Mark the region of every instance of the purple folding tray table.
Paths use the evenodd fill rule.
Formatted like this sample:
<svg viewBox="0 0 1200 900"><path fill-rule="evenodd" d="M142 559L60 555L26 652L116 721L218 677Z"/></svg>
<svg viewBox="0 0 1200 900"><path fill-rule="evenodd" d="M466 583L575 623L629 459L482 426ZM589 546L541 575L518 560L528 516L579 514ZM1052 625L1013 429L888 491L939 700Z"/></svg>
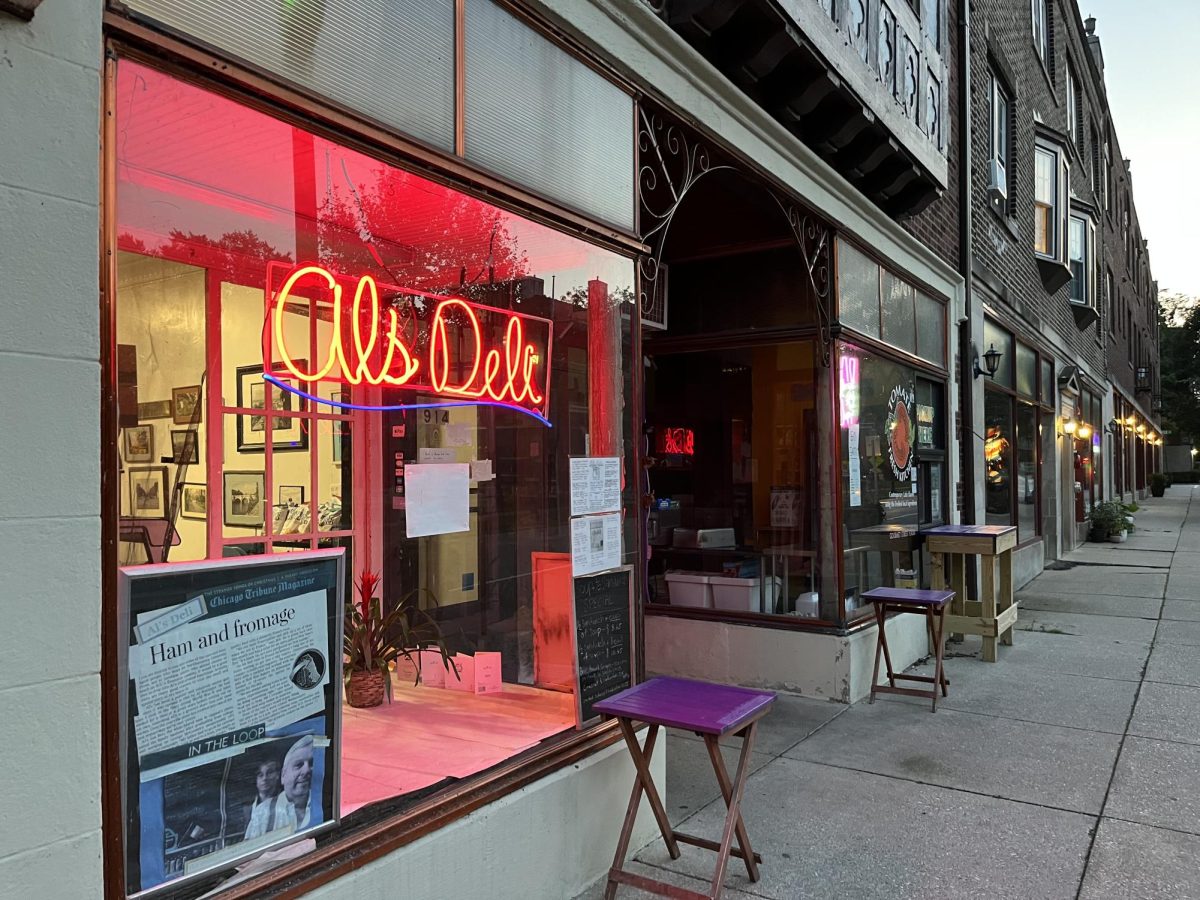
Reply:
<svg viewBox="0 0 1200 900"><path fill-rule="evenodd" d="M658 677L639 684L593 706L596 711L617 719L636 770L636 778L606 886L605 900L615 899L618 884L627 884L658 895L685 900L714 900L720 896L730 854L743 860L751 882L758 882L761 857L752 850L740 808L758 721L768 713L775 700L776 693L670 677ZM727 810L721 843L673 830L651 776L649 767L660 726L692 731L704 739ZM680 857L679 842L715 851L718 858L708 893L701 893L629 872L622 869L643 790L647 798L672 860ZM731 783L719 746L719 738L731 733L742 738L742 748L734 778ZM635 720L649 724L644 748L639 745L633 727ZM738 847L732 847L736 835Z"/></svg>

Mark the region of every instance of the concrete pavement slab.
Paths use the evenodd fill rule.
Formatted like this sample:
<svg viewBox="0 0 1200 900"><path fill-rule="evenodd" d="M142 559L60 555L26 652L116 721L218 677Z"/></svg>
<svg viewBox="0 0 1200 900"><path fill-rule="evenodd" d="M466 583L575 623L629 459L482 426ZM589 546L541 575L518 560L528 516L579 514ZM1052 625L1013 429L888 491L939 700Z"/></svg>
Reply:
<svg viewBox="0 0 1200 900"><path fill-rule="evenodd" d="M974 660L947 660L946 669L950 682L948 696L939 700L938 707L1032 722L1120 734L1124 733L1138 688L1138 683L1063 674L1051 676L1000 663L994 666ZM928 706L928 700L897 695L880 695L876 702L900 702ZM933 664L926 662L912 671L926 675L932 675ZM986 672L978 667L988 665Z"/></svg>
<svg viewBox="0 0 1200 900"><path fill-rule="evenodd" d="M1200 855L1200 837L1106 818L1101 820L1080 893L1080 900L1110 900L1114 898L1137 898L1141 900L1200 900L1200 880L1197 876L1196 860Z"/></svg>
<svg viewBox="0 0 1200 900"><path fill-rule="evenodd" d="M1147 681L1185 685L1200 686L1200 651L1190 645L1157 643L1154 647L1149 659L1145 677Z"/></svg>
<svg viewBox="0 0 1200 900"><path fill-rule="evenodd" d="M1160 625L1156 639L1156 643L1186 645L1200 648L1200 622L1184 621L1163 621Z"/></svg>
<svg viewBox="0 0 1200 900"><path fill-rule="evenodd" d="M1171 548L1167 550L1127 549L1129 541L1124 544L1100 543L1088 543L1078 549L1064 554L1061 558L1063 562L1097 565L1112 565L1154 568L1169 568L1172 561L1172 552L1177 536L1173 536Z"/></svg>
<svg viewBox="0 0 1200 900"><path fill-rule="evenodd" d="M1150 642L1154 637L1157 625L1155 620L1038 610L1020 610L1015 628L1019 630L1079 636L1098 641L1117 640L1135 642Z"/></svg>
<svg viewBox="0 0 1200 900"><path fill-rule="evenodd" d="M1154 740L1130 736L1126 740L1116 767L1110 792L1104 811L1104 815L1145 824L1200 834L1200 780L1195 776L1200 767L1200 746Z"/></svg>
<svg viewBox="0 0 1200 900"><path fill-rule="evenodd" d="M773 709L760 723L755 741L755 751L776 756L805 738L847 709L847 705L826 700L818 700L800 696L780 693ZM674 734L702 743L702 738L690 732L679 731ZM725 742L741 747L741 740L731 735L726 738Z"/></svg>
<svg viewBox="0 0 1200 900"><path fill-rule="evenodd" d="M976 896L1004 898L1075 898L1094 819L1087 816L783 758L775 760L749 779L744 806L751 842L764 857L761 882L750 884L739 862L731 860L727 885L768 898L854 898L858 900L948 900ZM641 861L702 877L710 871L711 855L685 849L682 859L671 862L660 840L638 853ZM708 836L719 834L725 808L715 803L687 821L687 831Z"/></svg>
<svg viewBox="0 0 1200 900"><path fill-rule="evenodd" d="M667 735L667 780L665 800L669 819L674 826L713 801L720 799L720 791L705 744L699 740L688 740L672 732ZM722 745L722 752L728 773L733 776L740 753L740 740L737 745ZM752 751L751 772L756 771L772 760L773 756Z"/></svg>
<svg viewBox="0 0 1200 900"><path fill-rule="evenodd" d="M983 666L1006 665L1033 673L1042 672L1080 675L1139 682L1151 648L1150 641L1137 642L1114 639L1032 631L1018 631L1014 636L1014 646L1001 646L999 663L988 663ZM963 642L947 644L947 653L959 658L980 660L980 638L967 637Z"/></svg>
<svg viewBox="0 0 1200 900"><path fill-rule="evenodd" d="M1112 594L1124 596L1162 598L1168 574L1162 569L1116 566L1078 566L1068 570L1046 570L1030 583L1029 587L1041 594Z"/></svg>
<svg viewBox="0 0 1200 900"><path fill-rule="evenodd" d="M859 704L786 753L784 757L823 763L1080 812L1098 814L1119 747L1119 736L1050 725L1014 721L989 715L976 715L945 708L931 714L929 707L879 701L872 705Z"/></svg>
<svg viewBox="0 0 1200 900"><path fill-rule="evenodd" d="M1165 596L1169 599L1200 600L1200 570L1193 570L1173 567L1166 587Z"/></svg>
<svg viewBox="0 0 1200 900"><path fill-rule="evenodd" d="M1162 600L1157 598L1138 598L1101 594L1084 595L1080 594L1052 595L1024 588L1017 596L1021 609L1061 612L1154 619L1160 614Z"/></svg>
<svg viewBox="0 0 1200 900"><path fill-rule="evenodd" d="M1129 727L1129 733L1144 737L1188 743L1200 744L1200 687L1152 682L1144 682L1141 688Z"/></svg>
<svg viewBox="0 0 1200 900"><path fill-rule="evenodd" d="M1125 543L1111 546L1126 548L1128 552L1156 552L1169 553L1175 550L1179 541L1179 534L1173 531L1169 532L1160 531L1150 528L1144 528L1141 514L1135 514L1135 531L1129 534Z"/></svg>
<svg viewBox="0 0 1200 900"><path fill-rule="evenodd" d="M1161 614L1163 619L1169 621L1200 621L1200 602L1192 600L1165 600Z"/></svg>

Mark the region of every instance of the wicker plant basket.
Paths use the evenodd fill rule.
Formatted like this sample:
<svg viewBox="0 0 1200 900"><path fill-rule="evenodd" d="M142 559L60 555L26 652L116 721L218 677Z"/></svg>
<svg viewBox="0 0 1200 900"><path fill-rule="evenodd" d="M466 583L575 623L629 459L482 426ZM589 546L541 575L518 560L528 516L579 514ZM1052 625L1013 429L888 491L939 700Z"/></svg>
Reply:
<svg viewBox="0 0 1200 900"><path fill-rule="evenodd" d="M378 706L382 704L385 696L385 674L378 670L352 672L350 676L346 692L348 704L352 707L359 708L369 708Z"/></svg>

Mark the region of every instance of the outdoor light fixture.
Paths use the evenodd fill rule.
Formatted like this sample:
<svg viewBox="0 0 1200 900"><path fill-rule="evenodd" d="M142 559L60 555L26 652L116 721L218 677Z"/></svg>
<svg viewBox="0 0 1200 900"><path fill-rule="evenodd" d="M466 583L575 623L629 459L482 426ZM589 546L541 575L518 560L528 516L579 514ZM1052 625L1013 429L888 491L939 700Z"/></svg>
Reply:
<svg viewBox="0 0 1200 900"><path fill-rule="evenodd" d="M1116 434L1123 425L1122 419L1114 418L1108 423L1107 429L1111 434Z"/></svg>
<svg viewBox="0 0 1200 900"><path fill-rule="evenodd" d="M1072 419L1065 419L1063 422L1062 430L1065 435L1074 435L1077 428L1077 423Z"/></svg>
<svg viewBox="0 0 1200 900"><path fill-rule="evenodd" d="M1149 368L1141 366L1136 368L1135 373L1135 389L1139 392L1147 392L1151 390Z"/></svg>
<svg viewBox="0 0 1200 900"><path fill-rule="evenodd" d="M1143 424L1139 424L1136 429L1136 433L1140 436L1143 436L1147 430Z"/></svg>
<svg viewBox="0 0 1200 900"><path fill-rule="evenodd" d="M1002 353L995 348L994 343L989 345L989 348L983 355L985 369L980 368L978 351L976 351L973 363L973 375L975 379L985 374L988 378L994 378L996 372L997 372Z"/></svg>
<svg viewBox="0 0 1200 900"><path fill-rule="evenodd" d="M1200 450L1198 450L1194 447L1190 449L1190 454L1194 457L1200 454Z"/></svg>
<svg viewBox="0 0 1200 900"><path fill-rule="evenodd" d="M1129 415L1125 420L1125 425L1129 426L1133 426L1136 420L1133 415Z"/></svg>
<svg viewBox="0 0 1200 900"><path fill-rule="evenodd" d="M1093 430L1090 425L1083 423L1078 427L1077 433L1077 437L1082 440L1087 440L1091 437Z"/></svg>

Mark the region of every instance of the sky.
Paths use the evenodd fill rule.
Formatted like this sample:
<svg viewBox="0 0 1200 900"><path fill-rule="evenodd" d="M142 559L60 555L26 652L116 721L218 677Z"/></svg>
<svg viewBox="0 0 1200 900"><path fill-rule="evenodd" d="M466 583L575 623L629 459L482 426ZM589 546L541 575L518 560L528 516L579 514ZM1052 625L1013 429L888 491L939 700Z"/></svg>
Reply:
<svg viewBox="0 0 1200 900"><path fill-rule="evenodd" d="M1161 290L1200 296L1200 229L1195 212L1200 205L1200 67L1195 58L1200 40L1200 3L1195 0L1077 0L1082 19L1095 16L1105 64L1104 77L1121 153L1131 161L1134 202L1144 237L1148 240L1152 274Z"/></svg>

